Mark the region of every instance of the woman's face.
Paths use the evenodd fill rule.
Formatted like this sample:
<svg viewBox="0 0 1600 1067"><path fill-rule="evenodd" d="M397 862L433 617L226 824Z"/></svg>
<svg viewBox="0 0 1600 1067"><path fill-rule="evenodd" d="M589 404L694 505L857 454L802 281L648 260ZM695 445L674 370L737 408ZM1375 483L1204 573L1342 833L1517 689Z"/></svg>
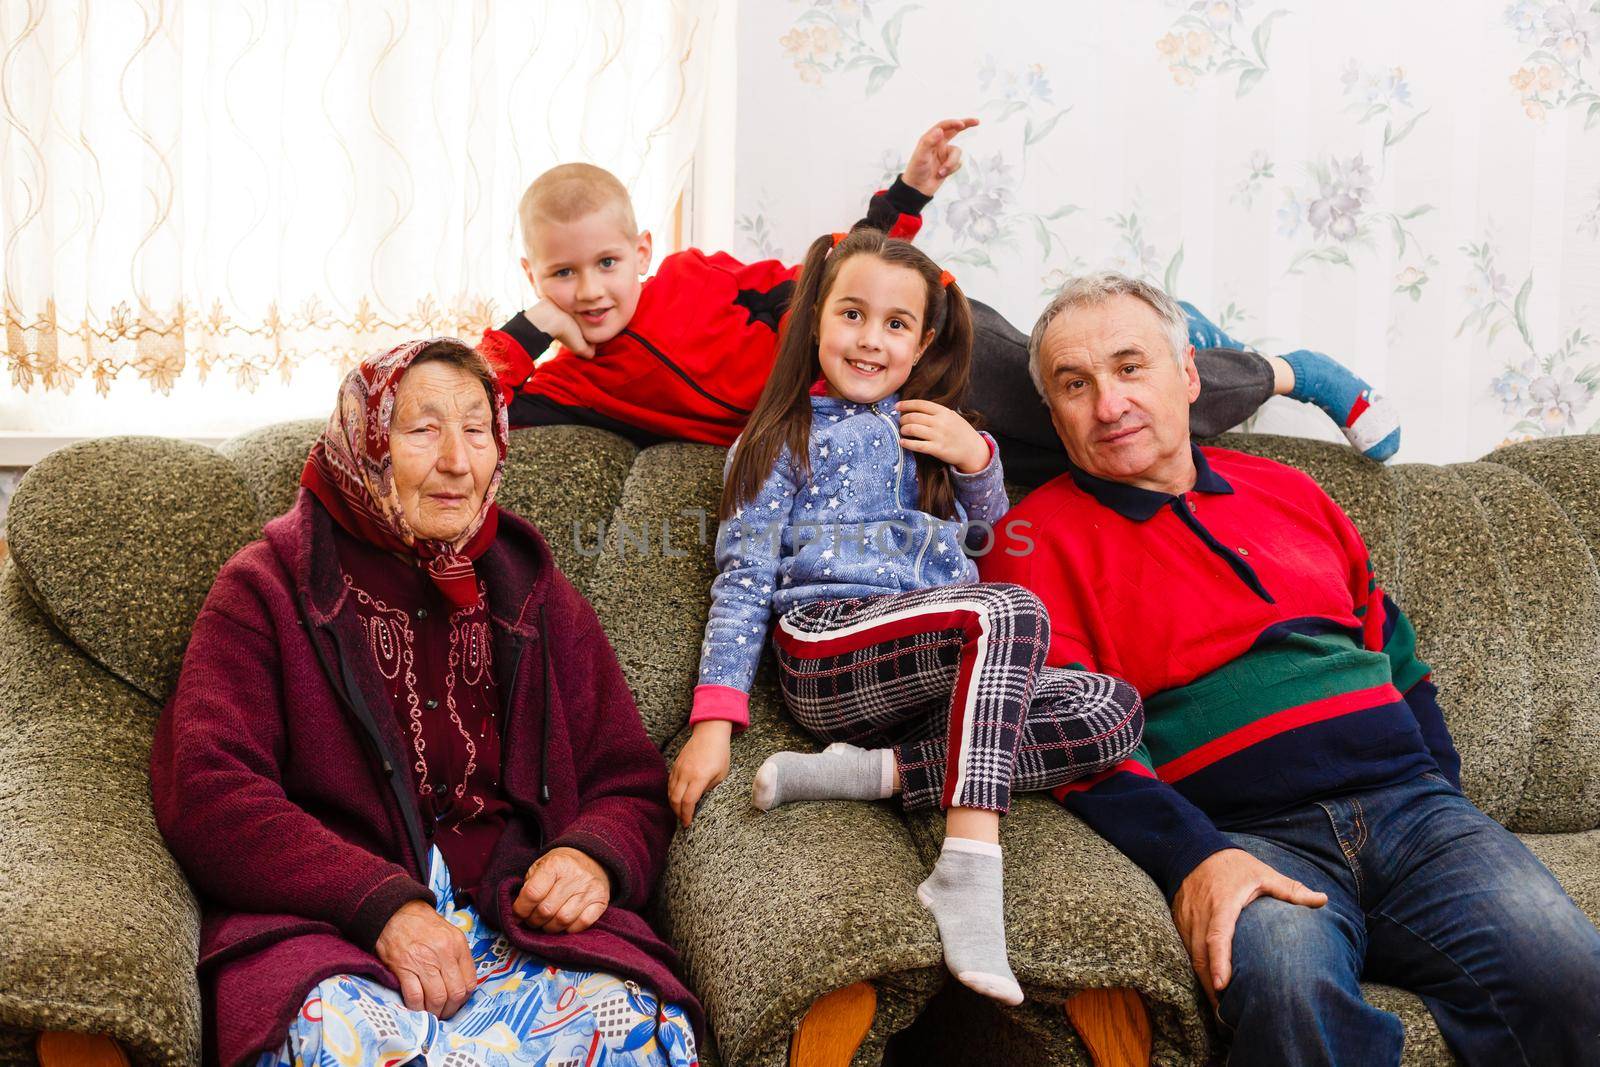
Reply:
<svg viewBox="0 0 1600 1067"><path fill-rule="evenodd" d="M498 463L498 451L493 430L493 410L482 381L452 364L432 360L412 366L403 376L396 392L390 439L394 479L402 513L411 530L420 538L451 542L460 536L478 514Z"/></svg>

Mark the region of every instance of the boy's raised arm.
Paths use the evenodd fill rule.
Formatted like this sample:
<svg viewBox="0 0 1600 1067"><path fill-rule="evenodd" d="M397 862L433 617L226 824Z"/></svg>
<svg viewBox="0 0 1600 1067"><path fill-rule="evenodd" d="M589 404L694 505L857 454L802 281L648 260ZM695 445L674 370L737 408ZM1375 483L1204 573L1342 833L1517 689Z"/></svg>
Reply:
<svg viewBox="0 0 1600 1067"><path fill-rule="evenodd" d="M945 181L962 166L962 149L952 143L956 136L980 122L975 118L941 120L924 133L915 145L902 173L889 188L875 193L869 204L867 215L856 223L855 228L867 226L884 231L890 237L911 240L920 228L922 211Z"/></svg>

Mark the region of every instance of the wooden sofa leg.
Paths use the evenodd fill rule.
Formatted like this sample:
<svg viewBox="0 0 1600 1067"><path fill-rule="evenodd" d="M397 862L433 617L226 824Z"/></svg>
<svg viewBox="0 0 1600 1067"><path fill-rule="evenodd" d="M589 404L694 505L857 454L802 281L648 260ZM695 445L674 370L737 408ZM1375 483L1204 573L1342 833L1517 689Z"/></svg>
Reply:
<svg viewBox="0 0 1600 1067"><path fill-rule="evenodd" d="M869 982L860 982L826 994L813 1003L792 1037L789 1056L789 1067L847 1067L869 1030L876 1010L876 990Z"/></svg>
<svg viewBox="0 0 1600 1067"><path fill-rule="evenodd" d="M1148 1067L1151 1058L1152 1034L1147 1011L1139 994L1131 988L1084 990L1067 999L1065 1009L1073 1026L1088 1050L1095 1067Z"/></svg>
<svg viewBox="0 0 1600 1067"><path fill-rule="evenodd" d="M36 1040L36 1054L41 1067L129 1067L129 1059L115 1040L107 1036L64 1031L46 1031L39 1034Z"/></svg>

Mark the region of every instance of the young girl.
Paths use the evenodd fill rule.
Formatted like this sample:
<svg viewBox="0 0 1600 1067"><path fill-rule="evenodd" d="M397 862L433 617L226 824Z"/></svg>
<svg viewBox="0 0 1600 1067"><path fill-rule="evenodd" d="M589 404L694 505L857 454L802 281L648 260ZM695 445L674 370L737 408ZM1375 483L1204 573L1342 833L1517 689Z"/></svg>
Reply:
<svg viewBox="0 0 1600 1067"><path fill-rule="evenodd" d="M1106 676L1043 667L1050 627L1041 601L1020 586L976 584L976 565L963 553L964 539L982 546L1008 506L996 446L957 411L967 390L972 344L971 312L959 287L916 247L868 227L815 241L806 257L773 372L743 435L729 455L716 549L718 567L691 719L694 733L673 767L668 794L685 826L703 792L727 775L730 735L748 723L748 695L772 621L785 702L802 727L831 746L819 753L778 753L763 763L754 780L754 804L763 810L797 800L886 798L898 792L906 810L944 808L947 832L940 859L917 893L938 924L947 965L963 984L1010 1005L1023 1000L1005 950L999 822L1014 790L1046 790L1115 765L1135 748L1142 733L1142 705L1131 686Z"/></svg>

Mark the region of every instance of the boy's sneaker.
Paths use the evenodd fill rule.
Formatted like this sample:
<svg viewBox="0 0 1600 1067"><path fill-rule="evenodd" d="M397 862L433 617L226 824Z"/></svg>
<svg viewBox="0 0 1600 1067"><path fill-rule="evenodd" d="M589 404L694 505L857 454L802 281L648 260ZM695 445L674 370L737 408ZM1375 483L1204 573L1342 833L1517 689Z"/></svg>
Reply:
<svg viewBox="0 0 1600 1067"><path fill-rule="evenodd" d="M1308 350L1296 350L1282 356L1294 372L1295 385L1289 394L1291 398L1311 403L1322 409L1337 424L1352 446L1369 458L1381 462L1394 455L1400 444L1401 433L1397 408L1374 392L1370 385L1341 364L1324 354Z"/></svg>

